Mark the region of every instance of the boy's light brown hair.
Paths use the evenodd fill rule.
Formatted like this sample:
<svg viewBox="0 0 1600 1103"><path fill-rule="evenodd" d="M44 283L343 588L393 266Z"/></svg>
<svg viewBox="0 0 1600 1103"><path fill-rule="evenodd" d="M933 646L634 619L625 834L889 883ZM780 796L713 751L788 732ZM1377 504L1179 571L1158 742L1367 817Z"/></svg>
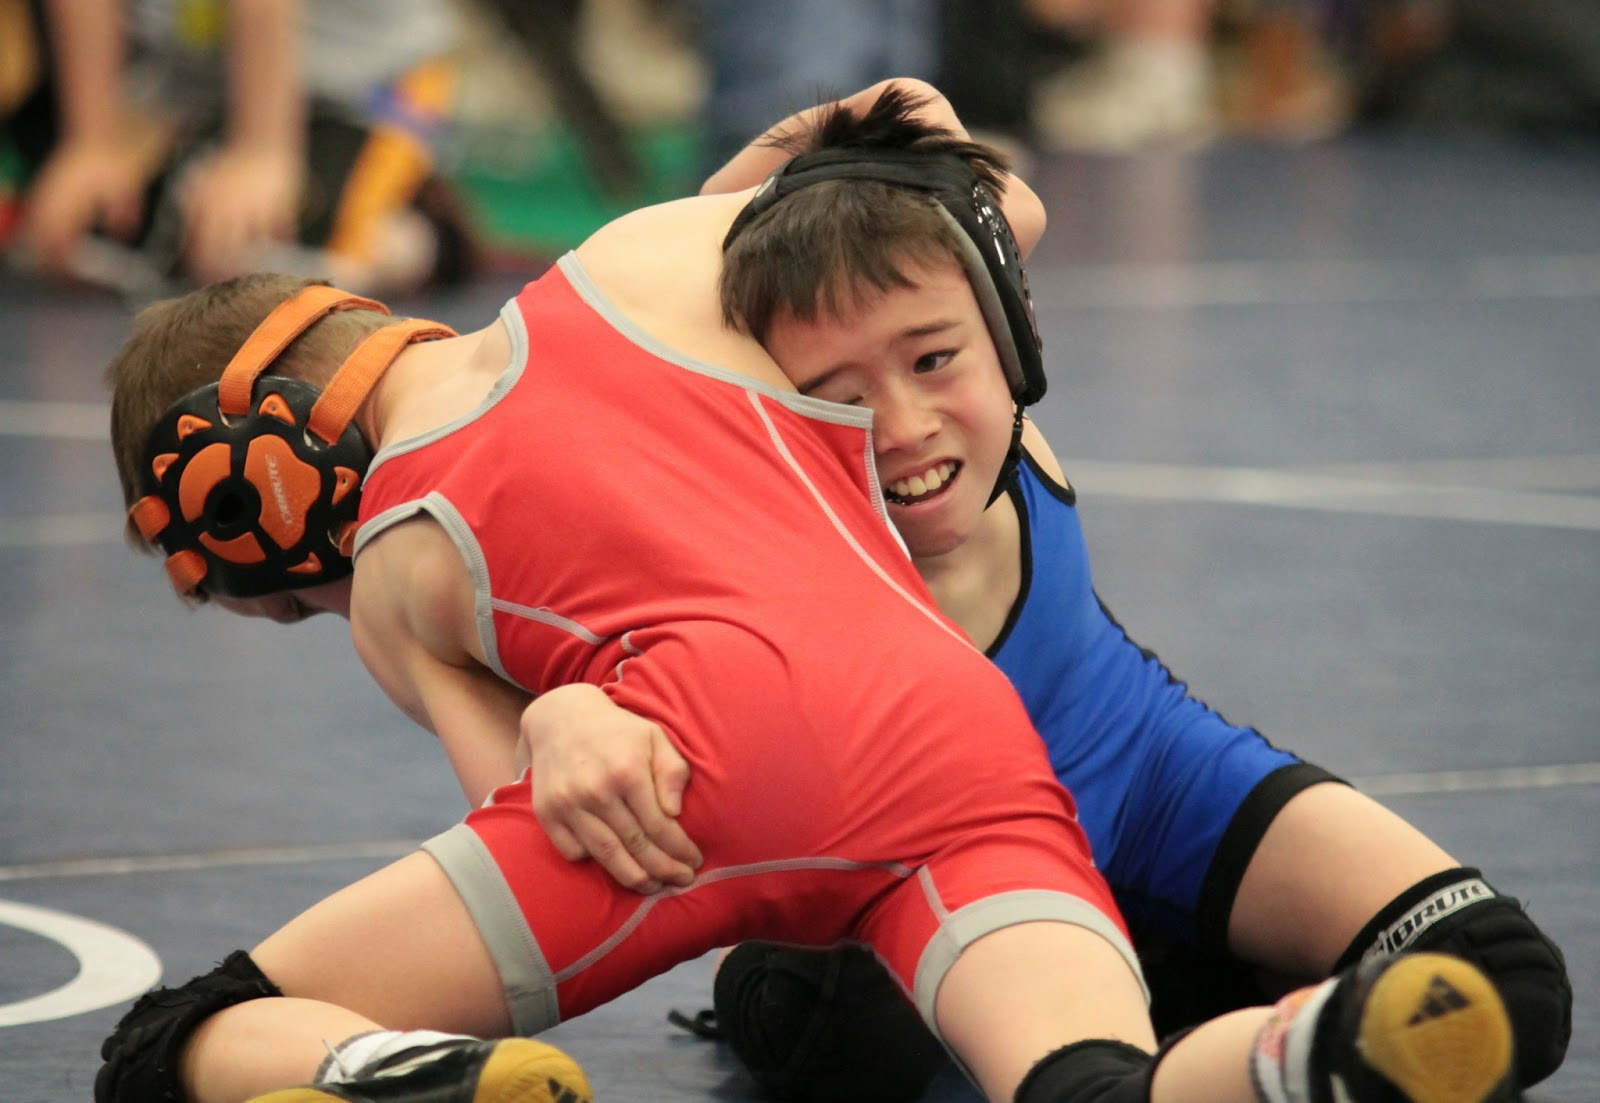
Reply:
<svg viewBox="0 0 1600 1103"><path fill-rule="evenodd" d="M106 381L112 392L111 429L113 451L125 504L129 506L140 497L145 447L151 431L174 403L201 386L217 382L235 353L271 311L307 286L328 284L323 280L261 273L220 282L178 298L157 302L137 314L129 337L106 370ZM274 361L268 371L323 387L362 338L394 319L372 310L344 310L331 313L312 325ZM129 541L142 548L149 547L130 524Z"/></svg>

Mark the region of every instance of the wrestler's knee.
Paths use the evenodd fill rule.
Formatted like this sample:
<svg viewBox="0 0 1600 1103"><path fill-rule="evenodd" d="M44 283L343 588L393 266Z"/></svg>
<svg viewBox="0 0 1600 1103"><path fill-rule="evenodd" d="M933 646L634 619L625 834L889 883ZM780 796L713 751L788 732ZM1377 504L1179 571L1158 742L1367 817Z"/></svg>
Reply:
<svg viewBox="0 0 1600 1103"><path fill-rule="evenodd" d="M1045 1056L1026 1075L1015 1093L1015 1103L1055 1103L1060 1100L1071 1100L1075 1103L1150 1103L1152 1082L1156 1064L1170 1046L1165 1046L1154 1056L1127 1043L1094 1038L1064 1046Z"/></svg>
<svg viewBox="0 0 1600 1103"><path fill-rule="evenodd" d="M717 1023L726 1041L762 1087L775 1098L793 1103L893 1103L919 1098L946 1062L946 1053L884 968L869 952L857 949L825 951L796 950L756 941L735 946L720 965L713 990Z"/></svg>
<svg viewBox="0 0 1600 1103"><path fill-rule="evenodd" d="M1524 1088L1540 1082L1556 1070L1564 1060L1572 1029L1572 991L1563 954L1557 945L1530 919L1516 899L1495 893L1474 869L1455 869L1421 881L1385 907L1348 949L1338 965L1339 970L1372 953L1406 950L1430 950L1457 955L1475 964L1494 981L1507 1008L1514 1030L1519 1082Z"/></svg>
<svg viewBox="0 0 1600 1103"><path fill-rule="evenodd" d="M258 968L247 952L237 950L212 971L177 987L155 989L138 999L100 1049L104 1062L94 1083L94 1103L137 1103L177 1101L185 1097L179 1077L179 1063L185 1045L201 1023L221 1010L250 1000L283 994Z"/></svg>

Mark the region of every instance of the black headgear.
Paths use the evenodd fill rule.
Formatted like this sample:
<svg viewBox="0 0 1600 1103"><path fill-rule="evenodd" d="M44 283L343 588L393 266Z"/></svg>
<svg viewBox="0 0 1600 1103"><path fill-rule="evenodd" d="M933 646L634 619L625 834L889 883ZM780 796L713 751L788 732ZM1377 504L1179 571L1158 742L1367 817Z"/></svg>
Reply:
<svg viewBox="0 0 1600 1103"><path fill-rule="evenodd" d="M303 332L331 311L357 308L389 313L382 304L328 286L309 286L271 312L235 354L218 382L199 387L175 403L153 428L146 444L140 488L144 495L130 507L130 517L146 540L159 544L167 554L166 569L176 590L246 598L319 585L348 575L362 481L372 452L352 421L357 409L390 363L413 341L455 335L448 327L416 319L387 325L364 338L322 391L304 382L262 372Z"/></svg>
<svg viewBox="0 0 1600 1103"><path fill-rule="evenodd" d="M994 343L1016 407L1011 443L989 499L991 503L1003 493L1021 459L1022 408L1038 401L1047 392L1040 339L1020 249L993 193L959 155L894 148L840 148L821 150L794 157L769 175L735 219L723 243L724 252L755 218L787 196L807 186L831 180L861 180L877 182L923 192L935 200L934 207L954 229L960 259Z"/></svg>
<svg viewBox="0 0 1600 1103"><path fill-rule="evenodd" d="M964 268L998 352L1012 394L1019 405L1028 406L1042 398L1046 390L1039 337L1027 280L1018 245L994 195L962 158L952 153L935 153L893 148L845 148L822 150L794 157L771 174L736 218L723 243L724 252L755 217L803 187L830 180L868 180L923 192L936 200L935 208L954 226Z"/></svg>

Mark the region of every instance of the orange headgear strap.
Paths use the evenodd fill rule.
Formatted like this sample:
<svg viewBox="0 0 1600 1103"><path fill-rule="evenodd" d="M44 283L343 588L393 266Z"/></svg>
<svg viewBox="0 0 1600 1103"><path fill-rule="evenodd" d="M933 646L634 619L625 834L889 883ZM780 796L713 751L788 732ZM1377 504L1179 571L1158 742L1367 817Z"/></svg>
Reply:
<svg viewBox="0 0 1600 1103"><path fill-rule="evenodd" d="M381 303L328 286L314 285L305 288L277 307L262 321L229 362L220 379L217 406L224 416L241 417L251 413L253 388L256 379L293 341L318 320L335 310L366 309L388 314L388 308Z"/></svg>
<svg viewBox="0 0 1600 1103"><path fill-rule="evenodd" d="M448 326L420 319L412 319L387 325L367 336L343 363L313 406L307 422L307 430L327 444L338 440L375 383L405 348L414 342L456 336L456 332Z"/></svg>

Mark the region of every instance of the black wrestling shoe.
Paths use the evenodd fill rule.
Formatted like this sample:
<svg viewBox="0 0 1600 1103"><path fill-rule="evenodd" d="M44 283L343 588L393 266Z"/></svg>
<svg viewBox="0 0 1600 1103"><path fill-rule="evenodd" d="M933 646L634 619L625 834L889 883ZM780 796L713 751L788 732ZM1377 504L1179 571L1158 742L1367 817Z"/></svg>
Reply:
<svg viewBox="0 0 1600 1103"><path fill-rule="evenodd" d="M1324 1075L1312 1078L1327 1089L1327 1103L1518 1103L1522 1098L1513 1081L1513 1037L1507 1012L1492 982L1472 964L1451 955L1416 953L1370 961L1344 975L1322 1015L1315 1050Z"/></svg>
<svg viewBox="0 0 1600 1103"><path fill-rule="evenodd" d="M576 1062L555 1047L532 1039L518 1038L495 1041L468 1040L443 1042L418 1051L367 1077L347 1083L297 1087L273 1092L254 1098L250 1103L592 1103L592 1093L585 1075Z"/></svg>

